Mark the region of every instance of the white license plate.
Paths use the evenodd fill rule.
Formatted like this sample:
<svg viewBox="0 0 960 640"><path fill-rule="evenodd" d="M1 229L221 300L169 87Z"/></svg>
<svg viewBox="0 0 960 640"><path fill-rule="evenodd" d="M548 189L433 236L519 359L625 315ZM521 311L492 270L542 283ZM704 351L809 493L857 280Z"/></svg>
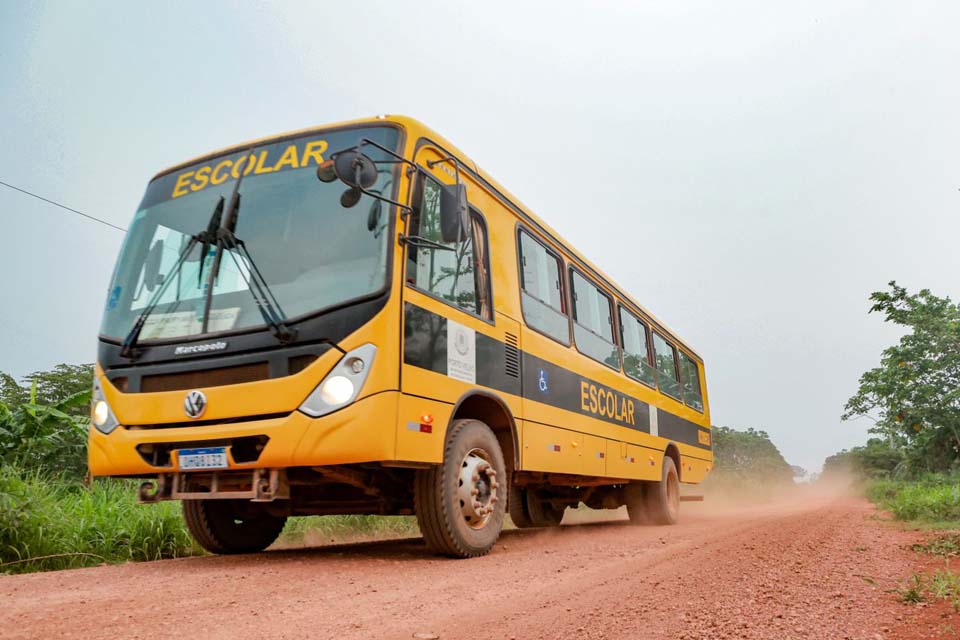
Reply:
<svg viewBox="0 0 960 640"><path fill-rule="evenodd" d="M218 469L227 468L228 464L226 452L226 447L210 447L206 448L182 449L177 451L177 455L179 470L184 471L207 469Z"/></svg>

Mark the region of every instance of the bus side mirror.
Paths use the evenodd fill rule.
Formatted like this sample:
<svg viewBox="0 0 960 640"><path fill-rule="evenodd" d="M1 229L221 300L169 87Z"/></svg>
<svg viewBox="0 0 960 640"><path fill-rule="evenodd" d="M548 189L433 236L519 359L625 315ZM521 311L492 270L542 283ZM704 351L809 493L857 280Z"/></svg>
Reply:
<svg viewBox="0 0 960 640"><path fill-rule="evenodd" d="M464 241L467 237L467 232L469 228L469 212L468 208L466 186L461 183L451 185L443 185L440 197L440 224L442 241L448 243L455 243Z"/></svg>
<svg viewBox="0 0 960 640"><path fill-rule="evenodd" d="M158 239L153 244L150 249L144 265L143 283L148 292L153 292L161 280L159 273L164 245L163 239Z"/></svg>

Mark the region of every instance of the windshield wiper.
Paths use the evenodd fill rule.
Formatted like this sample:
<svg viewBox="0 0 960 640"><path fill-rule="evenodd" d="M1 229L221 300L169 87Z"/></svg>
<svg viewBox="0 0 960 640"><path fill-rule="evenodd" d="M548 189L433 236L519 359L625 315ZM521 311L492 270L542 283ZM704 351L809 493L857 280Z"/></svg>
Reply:
<svg viewBox="0 0 960 640"><path fill-rule="evenodd" d="M287 319L275 295L257 266L244 241L238 238L234 232L239 214L241 195L235 191L222 225L216 232L217 254L214 261L213 270L209 276L206 302L202 328L202 334L207 332L212 303L213 285L220 267L223 252L227 250L254 299L258 309L274 336L282 343L288 343L296 339L297 331L287 326ZM238 256L243 260L243 266L238 260Z"/></svg>
<svg viewBox="0 0 960 640"><path fill-rule="evenodd" d="M400 242L406 244L416 247L432 248L437 250L456 251L456 247L447 246L418 235L401 235Z"/></svg>
<svg viewBox="0 0 960 640"><path fill-rule="evenodd" d="M136 345L147 319L154 310L168 287L182 268L193 249L199 243L203 242L203 253L201 257L201 271L207 247L216 240L216 231L219 226L224 208L225 199L221 195L208 222L206 230L191 237L188 243L181 252L176 263L164 278L162 284L153 294L122 343L121 356L132 360L137 358Z"/></svg>

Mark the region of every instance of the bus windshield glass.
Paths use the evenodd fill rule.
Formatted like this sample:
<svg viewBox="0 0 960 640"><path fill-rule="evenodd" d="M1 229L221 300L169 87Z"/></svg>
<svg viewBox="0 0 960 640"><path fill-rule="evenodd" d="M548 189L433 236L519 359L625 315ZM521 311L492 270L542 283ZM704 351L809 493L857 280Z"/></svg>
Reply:
<svg viewBox="0 0 960 640"><path fill-rule="evenodd" d="M349 209L341 204L341 196L347 188L342 182L323 183L316 177L317 166L335 152L357 145L365 138L394 151L399 135L392 127L368 127L307 134L202 161L155 178L149 185L124 242L109 290L100 334L123 340L166 279L173 278L143 323L139 342L196 336L202 332L208 277L215 262L216 245L195 244L180 269L173 269L192 238L206 229L222 196L228 203L241 176L240 201L235 235L242 240L286 317L290 320L377 293L386 286L389 209L366 194ZM232 250L223 250L209 309L207 333L251 329L264 326L264 318L250 290L248 264ZM379 176L370 190L394 199L395 164L378 163ZM388 155L370 144L362 150L375 161L388 161Z"/></svg>

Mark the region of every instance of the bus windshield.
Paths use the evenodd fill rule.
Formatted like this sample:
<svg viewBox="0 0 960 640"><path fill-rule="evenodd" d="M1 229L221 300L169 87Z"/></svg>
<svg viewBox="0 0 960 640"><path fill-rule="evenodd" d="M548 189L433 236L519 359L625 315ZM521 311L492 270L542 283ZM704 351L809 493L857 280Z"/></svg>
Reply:
<svg viewBox="0 0 960 640"><path fill-rule="evenodd" d="M244 243L287 318L292 319L373 294L386 287L389 210L367 194L349 209L340 203L346 186L341 182L325 183L317 179L316 167L332 153L355 145L365 138L392 150L397 147L398 132L390 127L369 127L307 134L202 161L158 177L150 183L123 244L108 294L101 335L122 340L167 278L173 278L140 329L139 342L195 336L201 334L206 301L206 286L217 247L196 243L179 271L173 268L192 237L205 229L221 197L228 201L241 174L239 214L235 233ZM264 318L248 288L247 262L225 249L214 285L208 320L208 333L248 329L264 326ZM394 164L378 164L379 178L370 190L392 198L395 190ZM388 159L386 154L369 144L363 151L375 161Z"/></svg>

